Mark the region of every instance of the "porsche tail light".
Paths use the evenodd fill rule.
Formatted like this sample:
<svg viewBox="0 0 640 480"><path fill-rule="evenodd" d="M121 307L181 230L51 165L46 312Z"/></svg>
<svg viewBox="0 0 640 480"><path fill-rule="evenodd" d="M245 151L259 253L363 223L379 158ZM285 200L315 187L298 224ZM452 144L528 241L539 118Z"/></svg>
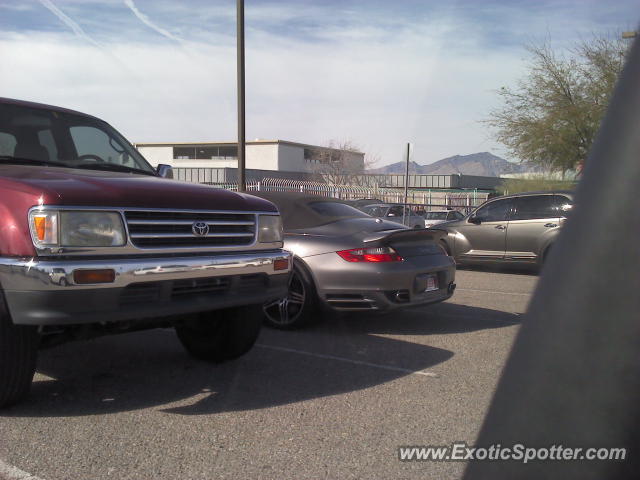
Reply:
<svg viewBox="0 0 640 480"><path fill-rule="evenodd" d="M369 248L361 248L345 250L336 252L340 257L349 262L396 262L404 260L396 251L389 247L373 247Z"/></svg>

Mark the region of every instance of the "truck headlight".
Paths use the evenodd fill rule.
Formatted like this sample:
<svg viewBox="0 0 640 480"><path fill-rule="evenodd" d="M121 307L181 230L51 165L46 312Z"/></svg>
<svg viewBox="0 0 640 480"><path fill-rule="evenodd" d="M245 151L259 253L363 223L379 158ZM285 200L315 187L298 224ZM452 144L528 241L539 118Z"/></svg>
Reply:
<svg viewBox="0 0 640 480"><path fill-rule="evenodd" d="M46 210L40 211L35 210L30 213L30 227L34 244L38 247L99 247L122 246L126 244L126 237L123 223L120 214L114 212L92 211L50 211Z"/></svg>
<svg viewBox="0 0 640 480"><path fill-rule="evenodd" d="M267 243L282 242L283 238L283 228L281 218L279 215L259 215L258 232L258 242L263 243Z"/></svg>

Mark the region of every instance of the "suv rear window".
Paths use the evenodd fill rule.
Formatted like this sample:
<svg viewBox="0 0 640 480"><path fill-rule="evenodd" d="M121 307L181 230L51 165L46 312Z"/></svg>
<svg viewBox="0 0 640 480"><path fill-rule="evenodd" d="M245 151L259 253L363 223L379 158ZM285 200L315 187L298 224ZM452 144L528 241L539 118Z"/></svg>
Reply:
<svg viewBox="0 0 640 480"><path fill-rule="evenodd" d="M555 218L563 216L562 206L567 203L565 197L551 195L546 195L528 196L520 197L515 200L515 208L510 220L525 220L534 219Z"/></svg>

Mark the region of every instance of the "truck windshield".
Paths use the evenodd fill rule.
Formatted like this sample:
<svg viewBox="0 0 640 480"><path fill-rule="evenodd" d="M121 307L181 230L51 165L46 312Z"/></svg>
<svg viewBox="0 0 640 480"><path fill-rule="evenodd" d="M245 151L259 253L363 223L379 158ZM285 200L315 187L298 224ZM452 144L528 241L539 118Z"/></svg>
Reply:
<svg viewBox="0 0 640 480"><path fill-rule="evenodd" d="M62 167L122 171L155 175L154 170L138 152L114 129L106 123L96 118L53 110L14 105L2 104L0 108L0 161L21 164L35 164Z"/></svg>

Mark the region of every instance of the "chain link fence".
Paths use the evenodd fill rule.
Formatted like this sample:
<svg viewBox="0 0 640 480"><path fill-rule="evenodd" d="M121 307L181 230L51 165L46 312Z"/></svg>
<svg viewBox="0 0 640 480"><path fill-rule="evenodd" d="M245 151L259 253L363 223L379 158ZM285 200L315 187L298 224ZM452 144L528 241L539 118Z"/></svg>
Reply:
<svg viewBox="0 0 640 480"><path fill-rule="evenodd" d="M400 189L368 187L348 185L335 185L318 182L287 179L265 178L259 181L249 181L246 185L247 192L297 192L352 201L363 199L374 199L384 203L404 203L404 190ZM432 190L408 190L407 203L417 206L426 211L445 209L454 209L466 213L487 200L489 194L485 192L471 191L456 192ZM238 183L218 183L210 185L216 187L234 191L238 190Z"/></svg>

